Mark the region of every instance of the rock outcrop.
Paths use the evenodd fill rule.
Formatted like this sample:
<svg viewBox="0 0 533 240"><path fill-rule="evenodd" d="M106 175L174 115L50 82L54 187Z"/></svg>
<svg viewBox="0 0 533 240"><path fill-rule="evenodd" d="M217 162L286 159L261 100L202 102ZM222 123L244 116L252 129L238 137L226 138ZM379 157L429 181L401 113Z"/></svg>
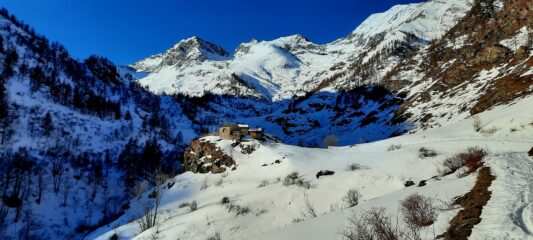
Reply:
<svg viewBox="0 0 533 240"><path fill-rule="evenodd" d="M184 155L184 159L182 164L182 168L184 172L189 171L196 173L222 173L229 169L235 170L235 161L212 143L210 142L200 140L196 140L191 142L190 146L185 149Z"/></svg>

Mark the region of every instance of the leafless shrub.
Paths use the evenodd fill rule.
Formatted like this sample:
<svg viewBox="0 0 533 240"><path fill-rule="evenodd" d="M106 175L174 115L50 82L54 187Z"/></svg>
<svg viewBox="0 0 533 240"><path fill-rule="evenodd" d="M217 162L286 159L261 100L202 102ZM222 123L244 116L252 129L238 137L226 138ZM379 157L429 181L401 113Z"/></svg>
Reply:
<svg viewBox="0 0 533 240"><path fill-rule="evenodd" d="M184 202L182 203L177 207L182 208L187 207L191 204L187 202Z"/></svg>
<svg viewBox="0 0 533 240"><path fill-rule="evenodd" d="M206 240L220 240L222 239L219 233L217 232L216 232L211 236L207 237Z"/></svg>
<svg viewBox="0 0 533 240"><path fill-rule="evenodd" d="M258 188L264 187L268 185L269 185L269 181L268 180L265 180L261 181L261 182L258 187L260 187Z"/></svg>
<svg viewBox="0 0 533 240"><path fill-rule="evenodd" d="M423 147L419 149L419 158L424 158L433 157L437 156L437 155L436 151Z"/></svg>
<svg viewBox="0 0 533 240"><path fill-rule="evenodd" d="M249 213L250 212L250 208L248 207L243 207L239 205L233 204L226 204L226 208L231 214L231 212L235 213L236 216L243 215L245 215Z"/></svg>
<svg viewBox="0 0 533 240"><path fill-rule="evenodd" d="M307 193L305 193L304 196L305 205L305 209L302 211L302 215L306 218L316 218L318 215L316 210L312 204L309 198Z"/></svg>
<svg viewBox="0 0 533 240"><path fill-rule="evenodd" d="M296 185L304 188L309 189L311 186L309 182L310 181L305 181L301 175L300 176L298 172L293 172L288 175L285 178L283 182L283 185L288 186L292 185Z"/></svg>
<svg viewBox="0 0 533 240"><path fill-rule="evenodd" d="M403 215L404 220L408 225L418 227L423 227L428 226L433 224L436 219L437 215L437 210L435 205L432 199L418 194L414 192L401 202L401 211Z"/></svg>
<svg viewBox="0 0 533 240"><path fill-rule="evenodd" d="M493 126L493 127L486 129L481 129L480 131L483 135L488 136L489 136L495 133L499 130L497 127Z"/></svg>
<svg viewBox="0 0 533 240"><path fill-rule="evenodd" d="M355 189L350 189L347 193L345 197L344 196L344 201L348 207L353 207L357 205L358 205L361 195L359 191Z"/></svg>
<svg viewBox="0 0 533 240"><path fill-rule="evenodd" d="M475 132L481 132L482 130L482 123L480 118L478 117L480 116L474 116L473 127Z"/></svg>
<svg viewBox="0 0 533 240"><path fill-rule="evenodd" d="M361 165L357 163L351 163L353 164L349 164L347 167L347 170L350 171L354 171L359 170L363 168L362 165Z"/></svg>
<svg viewBox="0 0 533 240"><path fill-rule="evenodd" d="M204 179L200 188L201 192L202 191L208 188L208 183L207 178L204 178Z"/></svg>
<svg viewBox="0 0 533 240"><path fill-rule="evenodd" d="M469 173L477 170L482 164L483 158L487 155L486 151L478 147L469 147L465 152L458 153L451 157L446 159L443 163L443 170L442 170L445 175L450 174L456 171L463 166L467 167Z"/></svg>
<svg viewBox="0 0 533 240"><path fill-rule="evenodd" d="M387 151L392 151L396 150L401 149L402 145L401 144L395 145L394 144L390 145L387 149Z"/></svg>
<svg viewBox="0 0 533 240"><path fill-rule="evenodd" d="M386 214L384 208L372 208L372 209L358 216L354 213L348 220L349 222L349 226L342 234L347 240L372 240L376 239L381 240L402 240L406 234L404 230L400 228L398 222L393 223L392 218Z"/></svg>
<svg viewBox="0 0 533 240"><path fill-rule="evenodd" d="M198 209L198 205L196 201L194 199L189 205L190 212L196 211Z"/></svg>
<svg viewBox="0 0 533 240"><path fill-rule="evenodd" d="M215 184L215 186L220 187L223 183L223 178L220 178Z"/></svg>
<svg viewBox="0 0 533 240"><path fill-rule="evenodd" d="M153 219L154 217L154 207L152 203L149 199L141 199L139 203L138 203L140 208L141 208L143 216L140 218L136 220L136 221L140 228L142 232L146 231L148 229L152 228L154 225Z"/></svg>
<svg viewBox="0 0 533 240"><path fill-rule="evenodd" d="M255 215L256 217L264 214L267 213L267 210L263 208L261 209L260 209L256 211L255 210Z"/></svg>
<svg viewBox="0 0 533 240"><path fill-rule="evenodd" d="M231 202L229 198L229 197L226 196L224 197L220 200L220 204L222 205L229 204Z"/></svg>
<svg viewBox="0 0 533 240"><path fill-rule="evenodd" d="M291 221L294 223L298 223L303 221L306 219L300 218L295 218Z"/></svg>

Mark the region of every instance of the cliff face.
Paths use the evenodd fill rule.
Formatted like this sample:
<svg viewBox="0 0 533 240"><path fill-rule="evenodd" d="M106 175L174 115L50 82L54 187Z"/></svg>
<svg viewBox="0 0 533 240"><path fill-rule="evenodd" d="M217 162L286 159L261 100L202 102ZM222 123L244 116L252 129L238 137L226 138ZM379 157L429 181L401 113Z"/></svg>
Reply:
<svg viewBox="0 0 533 240"><path fill-rule="evenodd" d="M194 173L222 173L229 169L235 170L236 168L234 160L220 149L215 146L215 144L205 141L200 140L196 140L191 142L190 146L185 150L184 155L184 159L182 164L182 168L183 172L190 171Z"/></svg>
<svg viewBox="0 0 533 240"><path fill-rule="evenodd" d="M415 123L422 128L426 128L438 126L454 118L459 119L485 111L494 106L507 103L521 97L531 94L533 90L533 77L531 69L533 68L532 47L533 5L530 1L516 0L505 0L501 1L487 0L477 0L469 13L441 39L411 55L389 73L384 79L383 84L388 88L394 91L399 92L408 97L397 113L398 118Z"/></svg>

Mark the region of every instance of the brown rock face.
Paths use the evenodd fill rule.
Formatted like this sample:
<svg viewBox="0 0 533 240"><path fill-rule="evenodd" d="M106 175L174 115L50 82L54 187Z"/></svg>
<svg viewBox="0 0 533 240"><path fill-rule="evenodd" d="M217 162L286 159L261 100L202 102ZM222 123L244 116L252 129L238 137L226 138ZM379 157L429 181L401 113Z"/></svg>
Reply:
<svg viewBox="0 0 533 240"><path fill-rule="evenodd" d="M509 50L503 47L499 46L492 45L482 49L479 53L475 54L471 62L476 65L479 64L487 63L491 64L501 62L502 60L506 60L507 55L508 57Z"/></svg>
<svg viewBox="0 0 533 240"><path fill-rule="evenodd" d="M502 0L503 8L495 8L492 0L475 0L471 11L452 28L442 39L435 41L425 50L409 56L387 74L382 81L384 85L396 91L405 92L408 97L396 113L394 119L421 123L422 127L430 127L439 124L435 121L424 122L429 119L425 113L411 112L412 107L422 105L425 111L435 111L434 116L438 117L436 110L443 101L448 101L446 110L452 112L448 117L452 116L456 113L468 112L475 114L485 111L497 105L505 104L533 93L533 75L528 71L533 65L531 39L525 46L507 47L500 44L501 41L511 39L517 35L520 29L533 25L533 1L523 0ZM399 80L411 80L408 84L393 83ZM416 77L413 79L405 79L407 75ZM486 75L488 70L493 75ZM473 95L477 98L467 98ZM464 102L461 98L469 100ZM425 86L429 82L433 83Z"/></svg>
<svg viewBox="0 0 533 240"><path fill-rule="evenodd" d="M184 155L184 159L182 164L183 172L190 171L197 173L222 173L226 171L226 169L230 169L235 166L234 160L223 152L212 143L196 140L191 142L190 146L185 149Z"/></svg>
<svg viewBox="0 0 533 240"><path fill-rule="evenodd" d="M530 151L528 153L529 156L533 157L533 146Z"/></svg>

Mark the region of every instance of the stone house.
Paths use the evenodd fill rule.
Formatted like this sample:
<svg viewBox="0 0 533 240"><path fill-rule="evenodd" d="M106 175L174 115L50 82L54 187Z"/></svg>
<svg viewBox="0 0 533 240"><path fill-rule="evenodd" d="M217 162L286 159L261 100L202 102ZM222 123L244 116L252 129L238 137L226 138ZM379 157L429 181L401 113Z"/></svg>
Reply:
<svg viewBox="0 0 533 240"><path fill-rule="evenodd" d="M219 130L219 136L223 138L223 139L232 140L240 140L244 135L248 135L249 126L244 124L242 124L229 123L221 126Z"/></svg>
<svg viewBox="0 0 533 240"><path fill-rule="evenodd" d="M255 129L251 129L250 130L249 125L243 124L229 123L221 126L219 130L219 136L224 139L231 140L240 140L245 136L249 136L255 139L262 139L264 135L264 129L262 128Z"/></svg>
<svg viewBox="0 0 533 240"><path fill-rule="evenodd" d="M248 131L250 136L251 137L255 139L262 139L264 135L264 130L263 128L260 128L256 129L251 129Z"/></svg>

